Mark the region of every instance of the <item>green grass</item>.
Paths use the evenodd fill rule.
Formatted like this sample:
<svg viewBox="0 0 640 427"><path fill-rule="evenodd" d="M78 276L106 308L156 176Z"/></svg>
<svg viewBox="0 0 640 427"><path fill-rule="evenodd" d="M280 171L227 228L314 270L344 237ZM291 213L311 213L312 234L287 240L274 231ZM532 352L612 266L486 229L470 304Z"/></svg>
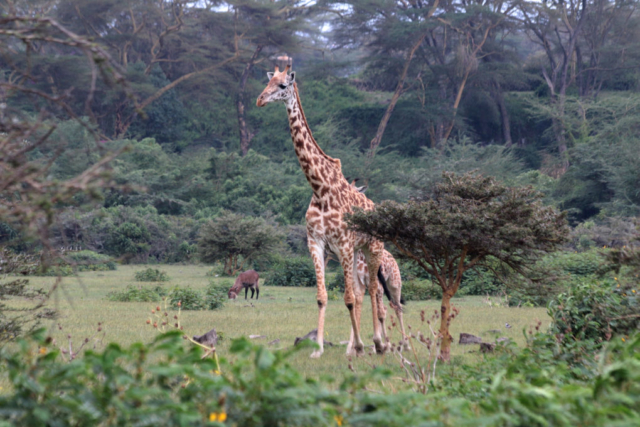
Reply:
<svg viewBox="0 0 640 427"><path fill-rule="evenodd" d="M104 343L97 345L100 350L108 341L127 346L135 342L150 342L158 332L145 323L156 304L112 302L105 299L108 292L123 290L127 285L154 287L156 283L143 284L134 280L134 274L145 266L119 266L117 271L83 272L77 277L65 277L50 306L59 310L60 318L45 323L58 345L68 347L68 333L76 346L96 331L97 323L101 322L106 333ZM261 287L260 300L244 300L243 295L234 301L228 301L221 311L182 311L181 318L185 333L191 336L203 333L214 327L226 337L218 347L219 354L224 357L232 338L251 335L267 335L258 341L265 344L279 338L281 343L271 348L281 348L293 345L295 337L302 336L317 327L316 288ZM501 336L509 337L520 345L523 341L522 329L531 325L538 319L546 326L549 322L545 308L520 308L490 307L483 302L481 297L454 298L454 304L462 310L450 327L456 343L460 332L470 333L490 340L494 336L488 330L501 329ZM291 358L292 365L306 375L316 377L327 375L340 379L348 370L344 346L325 347L325 352L320 359L309 359L310 350L306 349ZM210 267L162 265L172 280L160 284L168 289L176 285L200 290L205 288L211 278L204 276ZM350 326L348 311L341 301L329 301L326 318L326 339L336 344L349 338ZM439 309L439 301L409 302L405 310L405 324L413 326L413 330L427 331L420 321L420 310L426 310L429 314ZM383 364L396 369L398 365L393 356L375 356L356 359L353 364L356 370L368 369L371 364ZM370 303L366 296L362 319L363 339L366 345L372 344L372 325ZM461 356L468 362L481 359L476 347L453 344L452 356ZM57 279L50 277L30 277L31 286L50 288ZM392 341L401 337L397 331L392 331ZM232 282L231 278L217 278L213 280ZM512 329L505 329L506 321L512 325ZM178 312L169 312L170 318Z"/></svg>

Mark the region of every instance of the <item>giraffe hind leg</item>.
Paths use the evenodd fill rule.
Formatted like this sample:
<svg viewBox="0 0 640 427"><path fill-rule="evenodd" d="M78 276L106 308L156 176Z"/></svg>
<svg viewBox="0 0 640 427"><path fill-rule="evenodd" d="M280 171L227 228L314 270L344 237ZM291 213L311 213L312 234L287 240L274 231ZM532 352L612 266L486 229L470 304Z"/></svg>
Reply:
<svg viewBox="0 0 640 427"><path fill-rule="evenodd" d="M363 251L368 268L369 278L369 293L370 293L374 328L373 339L375 349L377 354L382 354L386 351L387 347L386 343L382 341L382 336L377 307L378 303L377 295L378 293L378 272L382 259L384 247L381 242L374 242L368 247L363 248Z"/></svg>

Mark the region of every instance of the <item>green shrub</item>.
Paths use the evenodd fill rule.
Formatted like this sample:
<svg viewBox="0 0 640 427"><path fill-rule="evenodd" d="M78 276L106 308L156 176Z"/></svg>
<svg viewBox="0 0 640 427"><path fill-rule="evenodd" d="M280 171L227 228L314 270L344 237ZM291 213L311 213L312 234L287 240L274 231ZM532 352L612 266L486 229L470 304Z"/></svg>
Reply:
<svg viewBox="0 0 640 427"><path fill-rule="evenodd" d="M613 269L613 267L606 261L604 255L610 250L604 249L596 249L583 252L558 252L548 255L543 258L542 263L545 267L550 269L557 268L571 275L587 276L596 274L601 275Z"/></svg>
<svg viewBox="0 0 640 427"><path fill-rule="evenodd" d="M99 271L116 270L116 264L111 259L111 257L88 250L83 250L76 252L69 252L65 254L65 257L73 263L79 271Z"/></svg>
<svg viewBox="0 0 640 427"><path fill-rule="evenodd" d="M70 265L64 264L56 265L49 266L45 270L44 266L40 265L36 268L33 274L36 276L60 276L65 277L72 276L74 273L73 269Z"/></svg>
<svg viewBox="0 0 640 427"><path fill-rule="evenodd" d="M207 310L207 303L201 293L188 287L186 288L175 287L169 294L169 302L174 309L178 309L178 303L180 303L180 308L183 310Z"/></svg>
<svg viewBox="0 0 640 427"><path fill-rule="evenodd" d="M226 275L225 270L224 272L224 267L221 263L217 263L205 273L206 278L207 277L225 277Z"/></svg>
<svg viewBox="0 0 640 427"><path fill-rule="evenodd" d="M634 292L635 288L630 285L621 285L617 279L606 279L590 276L574 282L566 292L560 294L549 303L548 312L553 321L552 329L554 333L581 340L594 340L598 342L609 339L614 335L626 335L640 330L640 302L638 291Z"/></svg>
<svg viewBox="0 0 640 427"><path fill-rule="evenodd" d="M205 291L204 297L206 308L210 310L214 310L222 308L224 304L228 298L228 291L232 285L228 281L224 281L220 283L216 283L212 280Z"/></svg>
<svg viewBox="0 0 640 427"><path fill-rule="evenodd" d="M125 302L155 302L160 300L161 296L153 289L142 287L137 287L130 285L121 291L116 291L108 293L106 297L108 301Z"/></svg>
<svg viewBox="0 0 640 427"><path fill-rule="evenodd" d="M345 289L345 285L344 276L342 268L338 268L337 272L333 276L331 280L326 280L327 284L326 285L327 290L333 290L337 292L344 293Z"/></svg>
<svg viewBox="0 0 640 427"><path fill-rule="evenodd" d="M454 361L455 369L440 369L435 392L425 395L397 387L383 387L394 375L386 369L365 369L337 386L325 377L310 380L293 368L288 360L298 350L272 351L243 339L232 340L229 351L234 357L221 357L219 363L209 357L202 359L202 349L184 342L180 330L160 335L149 344L134 344L127 349L112 343L101 352L87 351L70 362L63 359L61 352L41 331L33 340L0 349L0 365L6 366L7 392L0 394L0 425L129 425L180 426L231 425L251 427L282 425L291 426L371 426L452 425L593 427L638 425L640 418L640 334L610 343L600 352L585 353L585 363L577 368L570 348L559 346L552 334L530 334L525 349L517 349L515 345L499 346L496 352L468 365ZM371 386L378 387L381 391L370 392Z"/></svg>
<svg viewBox="0 0 640 427"><path fill-rule="evenodd" d="M402 290L402 296L405 301L418 301L434 299L442 299L442 291L441 287L428 280L411 280L403 283Z"/></svg>
<svg viewBox="0 0 640 427"><path fill-rule="evenodd" d="M136 281L159 282L166 281L170 280L166 272L156 269L151 268L147 268L146 270L136 272L134 277Z"/></svg>
<svg viewBox="0 0 640 427"><path fill-rule="evenodd" d="M460 288L457 294L461 296L464 295L497 295L503 292L506 288L505 284L497 278L495 274L487 269L481 267L476 269L470 270L464 273Z"/></svg>
<svg viewBox="0 0 640 427"><path fill-rule="evenodd" d="M161 285L156 285L153 289L153 291L159 295L160 297L164 297L168 295L168 293L166 289Z"/></svg>
<svg viewBox="0 0 640 427"><path fill-rule="evenodd" d="M338 301L342 299L343 299L343 290L342 293L339 289L335 288L331 288L333 289L327 289L327 292L328 300L334 301Z"/></svg>
<svg viewBox="0 0 640 427"><path fill-rule="evenodd" d="M309 257L293 257L289 258L285 258L273 266L265 282L265 286L282 286L305 287L316 287L316 281L315 268L312 261Z"/></svg>

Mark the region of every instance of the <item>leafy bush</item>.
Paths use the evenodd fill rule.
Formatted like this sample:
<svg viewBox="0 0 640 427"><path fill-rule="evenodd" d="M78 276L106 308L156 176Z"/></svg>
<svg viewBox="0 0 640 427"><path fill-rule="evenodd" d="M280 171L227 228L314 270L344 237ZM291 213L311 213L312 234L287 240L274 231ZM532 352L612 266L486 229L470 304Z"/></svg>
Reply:
<svg viewBox="0 0 640 427"><path fill-rule="evenodd" d="M614 268L605 261L604 255L609 251L603 249L592 250L579 253L577 252L557 252L546 256L542 261L542 265L550 269L556 268L572 275L586 276L596 274L604 274Z"/></svg>
<svg viewBox="0 0 640 427"><path fill-rule="evenodd" d="M603 275L614 268L602 255L609 251L600 249L580 253L574 252L560 251L546 255L535 264L528 273L526 278L519 275L511 275L507 277L507 290L509 297L509 305L514 306L545 306L560 293L565 291L583 278L594 274Z"/></svg>
<svg viewBox="0 0 640 427"><path fill-rule="evenodd" d="M505 284L498 279L494 273L484 268L480 268L468 271L464 273L459 292L460 295L497 295L505 290Z"/></svg>
<svg viewBox="0 0 640 427"><path fill-rule="evenodd" d="M175 287L169 294L169 302L174 309L179 308L178 303L180 303L180 308L183 310L207 310L207 303L203 297L199 292L188 287L186 288Z"/></svg>
<svg viewBox="0 0 640 427"><path fill-rule="evenodd" d="M76 252L69 252L65 254L65 258L76 264L78 271L97 271L116 270L116 264L111 259L111 257L88 250L84 250Z"/></svg>
<svg viewBox="0 0 640 427"><path fill-rule="evenodd" d="M54 265L46 267L41 264L35 270L33 274L36 276L58 276L65 277L72 276L74 273L73 269L70 265L64 264Z"/></svg>
<svg viewBox="0 0 640 427"><path fill-rule="evenodd" d="M326 280L326 286L327 290L329 290L344 293L345 287L344 275L342 268L338 268L337 272L333 276L331 280Z"/></svg>
<svg viewBox="0 0 640 427"><path fill-rule="evenodd" d="M402 291L402 296L405 301L418 301L442 298L442 291L441 287L428 280L411 280L413 281L403 282Z"/></svg>
<svg viewBox="0 0 640 427"><path fill-rule="evenodd" d="M273 266L265 282L265 286L282 286L305 287L316 287L316 279L315 268L312 261L309 257L291 257L285 258Z"/></svg>
<svg viewBox="0 0 640 427"><path fill-rule="evenodd" d="M211 281L204 293L204 297L206 308L210 310L214 310L222 308L228 297L227 295L230 288L232 286L230 282L225 281L218 283Z"/></svg>
<svg viewBox="0 0 640 427"><path fill-rule="evenodd" d="M125 302L152 302L159 301L162 297L155 291L157 290L144 287L137 287L130 285L121 291L116 291L108 293L106 297L108 301Z"/></svg>
<svg viewBox="0 0 640 427"><path fill-rule="evenodd" d="M337 387L325 378L309 380L292 368L288 360L297 349L272 352L245 339L233 340L229 350L233 357L220 358L219 365L213 358L203 358L200 347L185 345L180 331L160 335L150 344L134 344L128 349L112 343L101 352L88 351L69 362L64 361L59 350L41 333L32 341L22 341L20 346L5 346L0 351L0 363L7 368L8 392L0 395L0 419L7 425L97 425L109 420L110 425L195 426L214 425L234 425L252 427L277 425L298 426L395 426L422 425L428 420L435 426L453 425L572 426L638 425L640 418L640 335L609 343L598 355L598 363L586 363L576 370L570 348L559 346L552 335L539 333L529 335L526 348L519 350L513 344L498 348L495 356L484 356L481 363L457 364L456 369L440 370L436 393L425 395L402 389L382 387L382 392L370 392L370 383L380 387L380 380L390 381L391 372L378 368L349 376ZM592 362L597 354L590 353L585 356Z"/></svg>
<svg viewBox="0 0 640 427"><path fill-rule="evenodd" d="M220 263L216 263L213 267L208 270L205 274L206 277L221 277L226 276L225 270L224 269L224 265Z"/></svg>
<svg viewBox="0 0 640 427"><path fill-rule="evenodd" d="M166 272L151 268L146 268L148 269L142 271L136 272L134 277L136 281L159 282L168 281L169 278Z"/></svg>
<svg viewBox="0 0 640 427"><path fill-rule="evenodd" d="M549 305L548 312L553 321L552 329L554 333L581 340L594 340L598 342L609 339L614 335L625 335L630 334L640 329L640 301L637 290L630 285L621 285L617 279L605 279L593 277L587 277L573 283L567 291L558 295Z"/></svg>

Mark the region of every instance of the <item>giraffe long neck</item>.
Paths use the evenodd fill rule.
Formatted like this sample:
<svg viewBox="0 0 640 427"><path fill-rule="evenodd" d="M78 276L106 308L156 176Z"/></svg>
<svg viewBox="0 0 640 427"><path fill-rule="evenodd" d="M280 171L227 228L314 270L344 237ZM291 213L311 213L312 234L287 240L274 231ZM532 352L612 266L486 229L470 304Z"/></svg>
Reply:
<svg viewBox="0 0 640 427"><path fill-rule="evenodd" d="M286 103L291 135L295 151L302 169L316 196L323 198L333 185L339 184L344 178L342 175L340 161L332 158L323 152L313 137L300 102L297 84L294 83L294 96L289 99Z"/></svg>

